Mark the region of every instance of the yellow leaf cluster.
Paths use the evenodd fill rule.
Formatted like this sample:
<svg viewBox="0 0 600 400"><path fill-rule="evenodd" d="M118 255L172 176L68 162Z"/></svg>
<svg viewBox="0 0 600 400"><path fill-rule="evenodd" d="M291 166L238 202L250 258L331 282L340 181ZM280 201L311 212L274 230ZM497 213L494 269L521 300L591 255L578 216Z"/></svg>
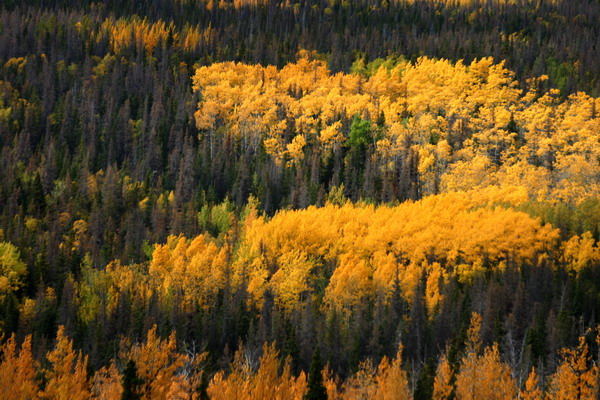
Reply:
<svg viewBox="0 0 600 400"><path fill-rule="evenodd" d="M139 377L145 384L142 389L141 398L145 400L166 400L182 398L190 398L192 389L183 375L177 372L190 361L188 356L177 352L177 345L174 331L167 339L161 339L157 334L157 327L153 326L148 332L146 342L134 345L122 355L123 359L133 360L137 368L137 373Z"/></svg>
<svg viewBox="0 0 600 400"><path fill-rule="evenodd" d="M104 35L108 36L113 52L118 54L130 46L142 48L150 55L161 44L166 44L169 40L171 46L178 47L186 51L191 51L197 48L200 43L209 39L213 33L211 28L202 31L196 26L187 25L180 29L176 27L174 23L167 23L161 20L153 22L145 18L134 17L129 19L121 18L117 19L109 18L102 23L98 33L100 38Z"/></svg>
<svg viewBox="0 0 600 400"><path fill-rule="evenodd" d="M400 282L404 294L409 301L418 282L425 274L427 284L426 293L428 310L433 314L441 299L440 288L447 276L454 275L468 279L474 274L487 269L504 268L506 264L534 266L546 259L558 241L558 231L521 212L497 204L519 204L528 197L518 188L503 189L489 188L478 191L449 193L395 206L379 206L346 204L340 205L328 204L324 207L281 211L269 220L261 217L254 219L245 229L244 238L234 265L234 281L238 284L248 283L248 290L259 304L266 290L271 290L276 296L276 300L287 306L295 305L303 292L317 290L310 284L324 275L330 276L324 295L328 304L351 308L376 295L391 296L396 281Z"/></svg>
<svg viewBox="0 0 600 400"><path fill-rule="evenodd" d="M597 399L600 394L600 368L596 365L590 365L591 363L588 347L584 337L580 337L578 347L570 349L568 348L563 349L563 361L558 367L551 380L548 399L553 400L562 400L573 399L590 400Z"/></svg>
<svg viewBox="0 0 600 400"><path fill-rule="evenodd" d="M336 400L355 400L364 399L387 400L409 400L413 398L410 388L407 373L402 366L402 348L401 346L395 357L392 359L385 357L381 360L378 366L374 366L371 360L367 360L361 363L357 372L346 380L342 385L338 385L335 380L329 377L329 373L326 369L324 376L324 380L328 390L328 398Z"/></svg>
<svg viewBox="0 0 600 400"><path fill-rule="evenodd" d="M306 145L315 146L325 153L346 141L349 118L355 115L374 122L383 115L385 122L375 147L377 161L382 169L388 168L391 160L410 147L419 155L418 168L420 183L425 194L437 193L440 179L444 191L459 190L509 183L527 186L533 196L573 201L600 194L600 113L600 100L579 92L561 101L554 90L541 94L534 83L527 92L519 89L513 72L490 58L476 59L469 64L423 57L414 62L400 62L390 70L383 65L370 76L329 72L325 63L304 50L296 62L279 69L273 66L250 65L231 62L214 64L198 68L193 78L193 88L202 96L195 116L198 129L234 136L247 145L263 145L266 152L279 161L287 157L297 164Z"/></svg>
<svg viewBox="0 0 600 400"><path fill-rule="evenodd" d="M580 272L589 266L596 265L600 262L600 248L590 232L586 232L580 236L576 235L563 244L563 255L569 269L576 272Z"/></svg>
<svg viewBox="0 0 600 400"><path fill-rule="evenodd" d="M460 362L454 384L451 381L454 374L446 356L441 357L434 382L434 388L433 399L438 400L444 400L452 398L452 392L457 400L476 400L480 399L501 400L512 400L516 398L518 392L516 382L512 376L510 367L500 359L500 355L497 343L487 347L481 351L481 345L480 334L482 319L479 314L473 313L470 326L467 332L467 341L465 353Z"/></svg>
<svg viewBox="0 0 600 400"><path fill-rule="evenodd" d="M13 335L4 343L0 349L2 360L0 364L0 398L7 400L27 400L37 398L38 394L38 384L36 374L37 362L34 360L31 347L31 336L27 336L18 351L15 336Z"/></svg>
<svg viewBox="0 0 600 400"><path fill-rule="evenodd" d="M511 375L511 371L507 364L501 361L497 344L485 349L483 356L478 354L471 352L463 358L460 366L460 370L456 378L456 390L455 392L457 400L475 400L479 399L502 400L511 400L516 398L517 390L516 384Z"/></svg>
<svg viewBox="0 0 600 400"><path fill-rule="evenodd" d="M88 358L81 353L74 350L72 341L65 335L63 326L59 326L57 335L55 348L47 354L47 358L50 364L50 368L45 371L45 375L47 382L44 390L41 394L41 398L51 400L86 400L91 397L89 386L89 380L87 373Z"/></svg>
<svg viewBox="0 0 600 400"><path fill-rule="evenodd" d="M209 300L215 296L218 290L224 287L226 279L226 270L228 263L228 251L226 246L218 246L208 236L200 235L190 241L182 236L170 236L165 245L156 245L149 267L149 274L156 282L164 294L182 293L186 302L206 306Z"/></svg>
<svg viewBox="0 0 600 400"><path fill-rule="evenodd" d="M252 360L248 358L243 347L239 349L236 353L231 372L227 375L222 371L218 372L211 381L208 387L207 392L210 398L216 400L301 400L306 392L307 386L305 373L295 376L291 372L291 359L286 359L280 369L279 353L273 345L264 344L263 353L260 358L258 368L254 370Z"/></svg>
<svg viewBox="0 0 600 400"><path fill-rule="evenodd" d="M0 301L5 296L17 290L22 286L24 277L27 273L27 267L20 257L20 253L17 247L10 243L6 242L0 242Z"/></svg>

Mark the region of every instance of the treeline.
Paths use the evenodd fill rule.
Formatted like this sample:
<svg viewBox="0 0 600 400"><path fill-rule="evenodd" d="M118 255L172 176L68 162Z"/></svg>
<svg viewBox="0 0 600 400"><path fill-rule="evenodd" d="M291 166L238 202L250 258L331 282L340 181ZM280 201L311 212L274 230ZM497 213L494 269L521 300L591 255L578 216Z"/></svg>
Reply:
<svg viewBox="0 0 600 400"><path fill-rule="evenodd" d="M598 47L600 7L594 0L560 1L428 1L363 0L353 1L332 0L304 1L183 0L121 1L8 0L3 3L3 34L22 37L18 44L9 41L0 56L6 58L31 54L25 50L35 45L34 53L43 50L54 58L81 61L82 51L103 57L112 38L99 36L105 23L121 22L113 25L140 24L150 26L158 48L170 47L175 36L186 36L189 40L184 48L184 58L205 64L220 61L240 61L281 66L295 59L296 52L301 48L314 49L326 55L332 70L347 71L359 55L370 60L391 55L404 55L413 61L424 55L455 60L493 56L497 60L507 60L509 67L517 72L521 80L545 74L550 77L550 85L568 93L583 89L594 96L600 93L600 60L593 49ZM131 36L132 41L120 51L143 53L144 45L138 36ZM78 44L97 40L101 38L100 45L87 48Z"/></svg>

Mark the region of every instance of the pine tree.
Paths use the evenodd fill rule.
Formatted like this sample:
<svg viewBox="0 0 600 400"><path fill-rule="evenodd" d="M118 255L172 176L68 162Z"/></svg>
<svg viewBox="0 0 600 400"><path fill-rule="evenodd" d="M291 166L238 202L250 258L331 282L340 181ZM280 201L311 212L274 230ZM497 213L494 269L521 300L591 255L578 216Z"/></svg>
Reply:
<svg viewBox="0 0 600 400"><path fill-rule="evenodd" d="M137 374L137 369L134 361L130 359L127 363L124 371L122 381L123 387L122 400L136 400L140 399L139 386L143 383L140 379Z"/></svg>
<svg viewBox="0 0 600 400"><path fill-rule="evenodd" d="M327 392L323 382L322 369L323 369L321 357L319 348L317 347L313 354L313 355L309 372L308 385L308 390L304 398L306 400L327 400Z"/></svg>

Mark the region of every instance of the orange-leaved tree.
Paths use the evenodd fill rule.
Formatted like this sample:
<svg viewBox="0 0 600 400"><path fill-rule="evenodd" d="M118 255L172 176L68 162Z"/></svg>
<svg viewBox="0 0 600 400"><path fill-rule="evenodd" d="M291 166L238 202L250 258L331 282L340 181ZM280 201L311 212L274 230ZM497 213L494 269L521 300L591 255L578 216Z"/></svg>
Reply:
<svg viewBox="0 0 600 400"><path fill-rule="evenodd" d="M27 400L37 398L39 390L39 383L36 377L37 362L33 358L31 347L31 336L27 336L19 349L17 349L17 341L13 334L0 348L1 355L0 370L0 398L4 400Z"/></svg>
<svg viewBox="0 0 600 400"><path fill-rule="evenodd" d="M549 400L588 400L597 399L599 394L599 376L598 365L593 364L590 358L589 349L584 336L580 336L578 347L572 348L566 348L562 350L563 360L551 378L548 396Z"/></svg>
<svg viewBox="0 0 600 400"><path fill-rule="evenodd" d="M46 381L46 385L41 395L42 398L50 400L88 400L91 396L89 379L87 374L88 362L88 358L79 351L73 350L73 343L66 335L64 331L64 327L60 326L57 333L56 342L54 349L48 352L46 357L51 366L44 371Z"/></svg>

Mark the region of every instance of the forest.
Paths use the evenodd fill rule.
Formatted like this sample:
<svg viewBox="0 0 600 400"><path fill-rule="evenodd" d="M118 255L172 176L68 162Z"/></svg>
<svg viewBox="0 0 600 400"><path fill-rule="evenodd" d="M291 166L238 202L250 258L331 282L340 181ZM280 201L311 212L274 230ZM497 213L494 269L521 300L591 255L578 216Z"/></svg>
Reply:
<svg viewBox="0 0 600 400"><path fill-rule="evenodd" d="M600 2L587 0L3 0L0 7L0 400L238 399L595 400L600 396L600 54Z"/></svg>

